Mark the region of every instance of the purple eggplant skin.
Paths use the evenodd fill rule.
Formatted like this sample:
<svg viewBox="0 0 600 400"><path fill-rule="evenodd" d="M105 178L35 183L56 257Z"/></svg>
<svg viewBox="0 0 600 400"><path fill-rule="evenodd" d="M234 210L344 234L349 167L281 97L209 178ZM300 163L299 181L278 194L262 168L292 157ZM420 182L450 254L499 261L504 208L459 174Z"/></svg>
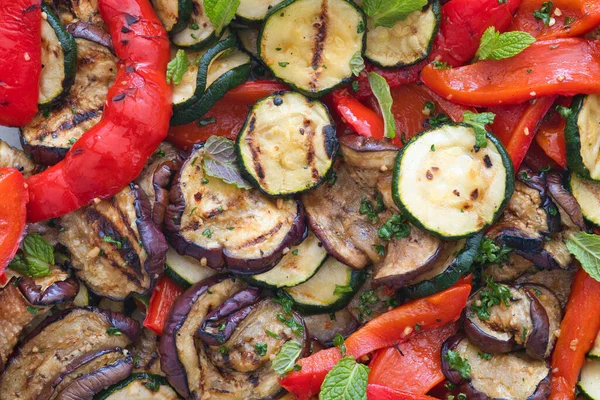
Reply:
<svg viewBox="0 0 600 400"><path fill-rule="evenodd" d="M548 233L558 232L561 227L560 215L554 203L549 195L549 187L548 174L545 172L535 172L526 166L522 166L516 176L519 181L531 188L537 190L540 195L541 201L542 202L541 207L545 210L548 221Z"/></svg>
<svg viewBox="0 0 600 400"><path fill-rule="evenodd" d="M136 211L136 224L144 248L148 254L144 267L152 280L156 281L163 275L164 267L168 245L165 237L152 217L152 206L148 198L138 185L134 184L129 184L135 196L134 206Z"/></svg>
<svg viewBox="0 0 600 400"><path fill-rule="evenodd" d="M573 223L583 231L587 231L587 227L579 204L572 194L566 189L563 183L565 178L557 171L552 171L548 173L547 181L548 183L548 188L550 195L554 200L567 214Z"/></svg>
<svg viewBox="0 0 600 400"><path fill-rule="evenodd" d="M175 174L181 166L170 160L159 165L154 172L152 179L152 185L154 189L155 195L154 203L152 209L152 219L157 226L162 227L164 221L166 210L169 204L169 187Z"/></svg>
<svg viewBox="0 0 600 400"><path fill-rule="evenodd" d="M532 320L532 331L528 337L525 346L527 354L534 359L544 359L550 338L550 331L549 318L545 308L544 307L533 293L531 288L525 288L525 292L530 302L530 313Z"/></svg>
<svg viewBox="0 0 600 400"><path fill-rule="evenodd" d="M469 341L478 347L484 349L490 353L506 353L518 350L522 348L522 346L516 342L512 336L509 340L505 341L500 340L490 335L483 331L465 314L464 323L464 331Z"/></svg>
<svg viewBox="0 0 600 400"><path fill-rule="evenodd" d="M70 301L75 298L79 290L79 284L78 280L72 277L65 280L56 282L49 286L46 290L42 291L41 286L37 285L34 280L27 277L21 277L18 282L18 288L25 298L34 306L47 306L59 304Z"/></svg>
<svg viewBox="0 0 600 400"><path fill-rule="evenodd" d="M551 376L549 371L547 376L539 383L535 392L525 400L546 400L550 396L551 386ZM484 393L474 388L469 381L461 386L460 391L466 394L468 400L490 400L490 397ZM503 399L491 399L494 400L505 400Z"/></svg>
<svg viewBox="0 0 600 400"><path fill-rule="evenodd" d="M66 30L75 38L85 39L91 41L108 48L114 55L114 50L112 40L109 34L105 30L98 26L81 20L71 23L66 26Z"/></svg>
<svg viewBox="0 0 600 400"><path fill-rule="evenodd" d="M133 359L130 353L123 354L123 349L119 348L113 348L87 353L81 356L69 364L66 369L50 384L45 387L42 393L40 393L36 399L41 400L51 399L55 394L55 399L66 400L92 400L95 395L103 389L116 383L128 377L133 370ZM60 385L67 376L79 368L99 357L104 356L113 352L121 353L123 357L114 362L104 366L92 372L80 376L76 378L62 389L59 393L55 393L56 388Z"/></svg>
<svg viewBox="0 0 600 400"><path fill-rule="evenodd" d="M447 380L451 383L455 385L460 385L468 381L460 376L458 371L451 369L448 362L444 356L449 350L454 350L459 343L465 338L464 334L460 332L449 338L442 344L441 355L441 363L442 371Z"/></svg>
<svg viewBox="0 0 600 400"><path fill-rule="evenodd" d="M21 145L26 154L37 164L40 164L46 166L52 166L63 160L70 148L63 148L47 146L34 145L30 145L23 134L19 135Z"/></svg>

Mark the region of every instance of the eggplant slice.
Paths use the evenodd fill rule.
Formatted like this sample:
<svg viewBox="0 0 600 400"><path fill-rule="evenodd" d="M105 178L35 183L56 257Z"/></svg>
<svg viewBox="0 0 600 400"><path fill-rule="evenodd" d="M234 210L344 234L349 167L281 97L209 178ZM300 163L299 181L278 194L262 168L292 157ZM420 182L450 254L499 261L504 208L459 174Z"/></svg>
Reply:
<svg viewBox="0 0 600 400"><path fill-rule="evenodd" d="M544 286L552 291L558 299L563 309L566 305L570 294L571 283L572 283L575 271L573 270L562 270L535 270L525 274L518 278L515 282L517 284L534 284Z"/></svg>
<svg viewBox="0 0 600 400"><path fill-rule="evenodd" d="M295 340L306 348L307 336L301 317L294 313L287 314L279 304L271 300L264 300L248 305L242 301L242 295L250 289L241 280L224 275L206 279L191 287L176 300L167 319L160 342L161 366L172 386L185 398L211 398L248 400L274 398L282 392L276 372L271 369L271 361L286 341ZM224 314L222 323L234 328L219 346L212 346L203 340L207 319L212 320L217 311ZM266 350L262 352L255 351L258 344L266 346Z"/></svg>
<svg viewBox="0 0 600 400"><path fill-rule="evenodd" d="M398 303L396 296L390 293L388 289L380 285L376 285L372 279L372 274L367 274L368 278L349 303L347 307L348 311L352 314L353 318L361 324L365 323L388 311L390 307L397 305Z"/></svg>
<svg viewBox="0 0 600 400"><path fill-rule="evenodd" d="M460 391L466 394L466 398L476 400L486 400L490 399L497 400L506 399L541 400L547 399L550 393L550 368L546 361L533 359L521 352L502 354L495 354L489 359L478 356L488 350L478 347L459 334L448 339L442 347L442 370L447 379L452 383L460 386ZM455 370L451 369L448 361L445 357L449 351L453 351L470 365L470 377L465 379L460 376Z"/></svg>
<svg viewBox="0 0 600 400"><path fill-rule="evenodd" d="M306 326L311 338L317 340L322 344L326 346L331 346L337 334L347 337L357 329L359 325L358 321L353 316L347 308L346 308L331 314L327 314L307 315L303 316Z"/></svg>
<svg viewBox="0 0 600 400"><path fill-rule="evenodd" d="M82 134L93 126L100 120L107 92L115 77L117 70L117 61L108 48L84 39L76 39L77 49L77 70L74 83L68 95L57 109L50 111L38 113L28 124L20 129L21 142L26 153L30 155L35 162L46 165L54 165L62 159L73 144L80 138Z"/></svg>
<svg viewBox="0 0 600 400"><path fill-rule="evenodd" d="M169 241L179 254L188 255L197 259L203 264L215 269L221 269L226 265L232 271L244 274L254 274L268 271L276 265L283 255L284 250L302 241L306 233L306 227L303 208L297 201L289 199L270 199L255 189L245 190L214 177L205 175L203 165L205 150L198 145L183 165L170 192L171 203L167 210L165 221L166 234Z"/></svg>
<svg viewBox="0 0 600 400"><path fill-rule="evenodd" d="M151 218L149 200L137 185L132 185L124 189L111 199L94 203L61 218L61 224L64 229L59 236L59 240L69 251L71 255L70 266L74 269L76 274L94 293L115 300L122 300L133 294L145 294L153 287L153 283L162 276L166 254L168 248L165 238Z"/></svg>
<svg viewBox="0 0 600 400"><path fill-rule="evenodd" d="M28 399L49 398L44 393L53 392L52 387L65 373L69 374L76 365L83 365L82 357L108 349L124 348L138 337L140 329L139 324L123 315L87 307L69 309L46 319L25 339L7 364L5 371L0 377L0 399ZM118 375L115 371L108 371L102 379ZM79 382L85 385L85 376L83 381ZM106 382L108 386L115 382ZM74 396L73 398L91 398ZM91 377L92 382L97 380Z"/></svg>
<svg viewBox="0 0 600 400"><path fill-rule="evenodd" d="M13 168L17 169L27 178L39 171L39 169L24 152L9 145L0 139L0 168Z"/></svg>
<svg viewBox="0 0 600 400"><path fill-rule="evenodd" d="M66 0L73 15L77 19L95 25L105 30L105 25L100 14L98 7L98 0Z"/></svg>

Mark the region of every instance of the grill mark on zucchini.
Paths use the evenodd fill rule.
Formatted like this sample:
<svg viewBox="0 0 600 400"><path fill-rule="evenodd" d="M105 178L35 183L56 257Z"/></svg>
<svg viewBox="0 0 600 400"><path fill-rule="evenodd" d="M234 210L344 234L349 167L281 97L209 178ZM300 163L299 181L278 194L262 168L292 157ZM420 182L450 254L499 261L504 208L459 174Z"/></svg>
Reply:
<svg viewBox="0 0 600 400"><path fill-rule="evenodd" d="M259 178L262 184L264 182L265 174L259 159L259 155L261 152L259 146L255 145L254 136L250 134L253 133L255 129L256 117L254 113L249 123L248 133L249 139L248 141L250 150L252 154L253 164Z"/></svg>
<svg viewBox="0 0 600 400"><path fill-rule="evenodd" d="M328 10L328 2L324 0L321 4L321 13L319 18L320 22L313 25L317 30L317 34L315 36L315 44L313 52L312 65L313 70L314 70L312 79L310 83L311 90L316 90L318 80L320 76L320 72L318 68L323 55L323 51L327 35L328 19L329 21Z"/></svg>
<svg viewBox="0 0 600 400"><path fill-rule="evenodd" d="M308 140L307 145L308 145L307 154L307 165L311 167L311 174L312 178L316 180L320 179L319 173L315 165L315 150L313 140ZM305 129L305 134L310 137L314 137L314 132ZM304 122L305 127L308 128L310 125L310 121L306 120Z"/></svg>

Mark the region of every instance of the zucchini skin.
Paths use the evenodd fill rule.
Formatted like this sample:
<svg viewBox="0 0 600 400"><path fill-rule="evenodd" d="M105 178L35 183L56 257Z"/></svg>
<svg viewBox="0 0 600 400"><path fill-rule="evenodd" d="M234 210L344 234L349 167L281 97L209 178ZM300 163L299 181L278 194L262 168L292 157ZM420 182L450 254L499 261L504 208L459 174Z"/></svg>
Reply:
<svg viewBox="0 0 600 400"><path fill-rule="evenodd" d="M331 92L340 87L351 83L353 77L352 75L343 79L337 84L333 86L315 93L316 92L310 92L296 86L293 82L289 82L279 78L275 72L264 60L262 52L262 47L260 44L262 41L263 32L270 17L298 0L286 0L271 10L266 16L263 24L259 32L257 41L258 45L258 53L261 63L279 80L292 88L292 89L309 97L318 98L323 96ZM367 25L366 16L360 7L359 7L351 0L341 0L351 5L362 17L362 22L365 29ZM364 54L366 46L366 31L362 38L361 54Z"/></svg>
<svg viewBox="0 0 600 400"><path fill-rule="evenodd" d="M442 274L437 275L431 279L416 283L416 284L404 287L400 290L402 294L411 299L417 299L429 296L442 291L452 286L464 275L471 271L471 268L478 253L483 234L479 233L466 239L465 247L461 250L452 263Z"/></svg>
<svg viewBox="0 0 600 400"><path fill-rule="evenodd" d="M399 152L396 158L393 175L392 184L392 195L394 202L398 207L402 213L406 215L412 224L428 232L437 237L447 240L454 240L467 238L484 230L493 224L502 214L509 202L514 190L514 168L511 160L504 146L499 139L489 132L486 132L487 139L495 145L502 160L506 173L505 196L496 213L490 222L482 227L479 231L467 233L468 234L453 236L447 236L432 230L426 226L409 212L404 205L399 195L399 172L402 158L406 150L421 137L431 131L438 129L438 127L434 127L421 132L412 138ZM456 126L462 126L470 128L470 125L463 123L448 123L445 125Z"/></svg>
<svg viewBox="0 0 600 400"><path fill-rule="evenodd" d="M568 168L586 180L593 180L590 175L590 172L583 162L580 151L581 151L581 144L578 123L579 114L583 106L586 95L578 95L573 98L570 107L571 113L567 118L564 132L566 144L567 164Z"/></svg>
<svg viewBox="0 0 600 400"><path fill-rule="evenodd" d="M172 280L178 285L182 287L183 289L187 289L193 285L183 278L167 265L165 265L164 271L164 275L166 276Z"/></svg>
<svg viewBox="0 0 600 400"><path fill-rule="evenodd" d="M422 57L417 59L412 62L408 63L404 63L400 62L398 64L391 66L385 66L374 60L370 58L365 54L365 58L371 63L381 68L388 69L393 69L402 67L406 67L414 65L422 61L428 57L431 52L434 43L438 33L441 22L442 13L441 9L441 5L439 0L433 0L431 3L432 10L436 18L436 26L433 32L430 40L427 47L426 52ZM365 41L367 36L365 35Z"/></svg>
<svg viewBox="0 0 600 400"><path fill-rule="evenodd" d="M59 18L48 4L42 3L42 12L45 12L47 16L46 20L53 29L62 48L64 55L64 72L65 76L62 83L62 92L57 96L47 103L43 104L39 104L39 109L44 110L49 110L57 107L68 94L75 81L75 77L77 69L77 46L74 38L61 23Z"/></svg>
<svg viewBox="0 0 600 400"><path fill-rule="evenodd" d="M183 30L189 22L191 17L192 9L192 0L178 0L178 10L179 12L177 21L169 32L169 37Z"/></svg>

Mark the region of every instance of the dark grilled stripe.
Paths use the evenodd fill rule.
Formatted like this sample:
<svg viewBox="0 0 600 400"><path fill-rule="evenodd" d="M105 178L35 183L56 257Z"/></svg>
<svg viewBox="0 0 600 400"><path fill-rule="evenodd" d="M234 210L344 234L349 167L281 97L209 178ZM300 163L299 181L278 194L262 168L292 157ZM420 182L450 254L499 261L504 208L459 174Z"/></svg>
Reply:
<svg viewBox="0 0 600 400"><path fill-rule="evenodd" d="M312 66L314 72L312 75L312 79L309 85L312 90L316 90L318 80L320 75L319 66L321 63L326 39L329 20L328 9L328 0L323 0L321 3L321 12L319 16L319 22L317 22L313 25L317 30L313 51Z"/></svg>
<svg viewBox="0 0 600 400"><path fill-rule="evenodd" d="M237 247L239 249L243 249L263 242L268 238L279 231L282 227L284 223L280 222L278 224L268 231L244 243Z"/></svg>
<svg viewBox="0 0 600 400"><path fill-rule="evenodd" d="M102 106L95 110L87 110L83 112L79 113L79 112L74 115L73 118L60 124L56 130L49 132L44 132L43 129L37 139L39 140L43 140L42 137L50 136L55 137L60 133L69 133L67 132L63 132L74 128L78 125L84 122L100 116L104 107Z"/></svg>
<svg viewBox="0 0 600 400"><path fill-rule="evenodd" d="M261 151L259 145L254 143L253 138L253 134L255 129L256 119L256 115L253 114L251 119L249 122L247 131L245 139L252 155L252 159L254 168L259 179L261 183L264 183L265 174L260 161L260 157Z"/></svg>

